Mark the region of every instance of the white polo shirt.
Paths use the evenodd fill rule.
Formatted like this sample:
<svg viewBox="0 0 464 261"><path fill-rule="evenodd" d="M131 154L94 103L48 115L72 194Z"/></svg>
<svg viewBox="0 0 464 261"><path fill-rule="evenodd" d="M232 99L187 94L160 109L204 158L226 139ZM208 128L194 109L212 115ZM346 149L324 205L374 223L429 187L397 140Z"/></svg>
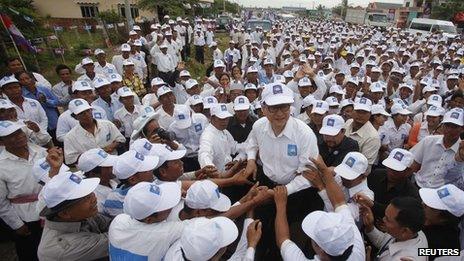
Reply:
<svg viewBox="0 0 464 261"><path fill-rule="evenodd" d="M244 152L246 147L245 143L240 143L236 142L228 130L219 130L210 123L205 129L202 134L200 138L200 145L198 153L198 160L201 168L206 166L211 165L215 166L219 171L224 171L226 163L230 162L233 160L231 155L238 153L240 154L234 159L245 158Z"/></svg>
<svg viewBox="0 0 464 261"><path fill-rule="evenodd" d="M41 129L47 130L48 126L48 119L44 110L41 105L39 101L32 99L24 97L23 96L24 100L22 104L22 108L13 103L14 106L17 113L17 118L26 121L32 121L36 123L40 126Z"/></svg>
<svg viewBox="0 0 464 261"><path fill-rule="evenodd" d="M100 66L102 65L98 62L94 62L95 66L94 70L96 73L104 75L106 78L110 79L110 75L114 73L117 73L116 68L113 64L106 62L104 66Z"/></svg>
<svg viewBox="0 0 464 261"><path fill-rule="evenodd" d="M67 85L62 81L52 87L52 91L57 97L61 106L67 106L67 105L71 99L71 89L72 85Z"/></svg>
<svg viewBox="0 0 464 261"><path fill-rule="evenodd" d="M387 140L385 140L386 144L388 144L388 150L389 152L396 148L403 148L403 146L407 140L409 136L409 133L411 129L411 125L407 123L403 124L397 129L392 118L388 118L390 119L386 121L384 125L379 128L385 132Z"/></svg>
<svg viewBox="0 0 464 261"><path fill-rule="evenodd" d="M103 148L109 145L115 141L123 143L125 140L124 136L120 133L116 126L112 122L105 120L96 120L96 128L94 134L90 133L83 128L79 123L69 131L64 138L64 156L66 164L71 164L77 161L78 157L84 152L90 149L95 148Z"/></svg>
<svg viewBox="0 0 464 261"><path fill-rule="evenodd" d="M366 260L365 255L365 251L364 242L362 237L356 225L347 205L343 205L336 208L335 212L342 214L345 222L343 223L349 223L352 227L354 233L353 244L352 254L348 257L347 261L355 261ZM281 255L284 261L299 261L308 260L304 254L298 246L291 240L287 239L281 244L280 249ZM313 260L320 260L317 255Z"/></svg>
<svg viewBox="0 0 464 261"><path fill-rule="evenodd" d="M443 145L443 135L431 135L433 136L428 136L423 139L412 148L411 151L414 155L414 161L422 165L421 166L420 170L415 173L415 181L419 187L430 188L437 188L449 183L449 181L453 180L452 174L456 172L462 171L464 167L464 163L458 162L455 159L455 155L459 149L460 139L447 150Z"/></svg>
<svg viewBox="0 0 464 261"><path fill-rule="evenodd" d="M134 105L134 110L131 114L129 111L128 112L124 106L117 110L114 114L114 119L120 121L122 126L121 127L119 131L124 132L124 136L129 139L133 131L133 124L134 120L145 113L145 107L140 105Z"/></svg>
<svg viewBox="0 0 464 261"><path fill-rule="evenodd" d="M168 129L170 131L176 133L176 139L179 143L183 144L187 151L185 157L195 157L198 155L198 151L200 147L200 138L203 132L209 124L208 119L203 114L197 113L192 113L191 117L192 121L191 126L185 129L181 129L177 128L173 122Z"/></svg>
<svg viewBox="0 0 464 261"><path fill-rule="evenodd" d="M37 207L38 201L34 201L29 203L17 204L10 203L10 199L27 196L38 196L39 193L42 187L34 178L32 172L32 168L35 162L39 159L47 156L47 153L45 149L34 144L28 142L29 156L27 160L18 157L5 150L0 153L0 218L10 227L15 230L21 227L26 222L30 222L39 220L39 214L37 211Z"/></svg>
<svg viewBox="0 0 464 261"><path fill-rule="evenodd" d="M256 159L259 150L259 157L263 164L263 170L265 175L273 181L279 184L288 184L295 179L297 173L301 173L302 171L307 169L306 165L312 164L309 158L317 158L319 151L317 145L317 140L315 135L308 125L299 120L292 117L289 118L283 131L276 137L268 119L264 117L255 122L247 140L247 155L248 159Z"/></svg>
<svg viewBox="0 0 464 261"><path fill-rule="evenodd" d="M176 67L176 57L175 59L173 55L166 53L168 54L163 54L161 51L160 53L156 53L154 57L154 63L157 67L158 70L165 73L174 71Z"/></svg>
<svg viewBox="0 0 464 261"><path fill-rule="evenodd" d="M173 116L166 113L162 106L159 106L155 113L156 114L155 119L157 119L159 126L164 129L167 130L171 124L174 120L174 118ZM174 110L177 105L175 103L174 108Z"/></svg>
<svg viewBox="0 0 464 261"><path fill-rule="evenodd" d="M78 124L78 121L74 118L72 117L71 112L72 111L67 110L64 112L58 117L56 133L56 137L58 141L63 142L64 138L64 137L72 128ZM96 105L92 105L92 114L94 119L99 120L107 120L107 116L105 110L100 107Z"/></svg>
<svg viewBox="0 0 464 261"><path fill-rule="evenodd" d="M110 259L115 260L146 260L153 261L162 260L170 246L180 238L184 229L192 221L172 222L163 222L148 224L132 219L128 214L119 214L112 222L110 226L108 235L109 239L109 251Z"/></svg>

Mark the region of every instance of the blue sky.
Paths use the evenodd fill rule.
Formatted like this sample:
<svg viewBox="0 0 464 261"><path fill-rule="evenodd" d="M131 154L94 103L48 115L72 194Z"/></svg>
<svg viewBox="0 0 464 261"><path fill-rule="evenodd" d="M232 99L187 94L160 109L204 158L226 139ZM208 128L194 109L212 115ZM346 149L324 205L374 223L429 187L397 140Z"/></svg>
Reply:
<svg viewBox="0 0 464 261"><path fill-rule="evenodd" d="M268 0L264 1L248 0L228 0L246 6L269 7L267 6L275 7L290 6L311 8L320 4L324 5L327 7L332 7L338 5L342 0ZM367 6L371 2L375 2L371 0L348 0L348 4L354 5ZM403 0L380 0L376 2L402 3L403 3Z"/></svg>

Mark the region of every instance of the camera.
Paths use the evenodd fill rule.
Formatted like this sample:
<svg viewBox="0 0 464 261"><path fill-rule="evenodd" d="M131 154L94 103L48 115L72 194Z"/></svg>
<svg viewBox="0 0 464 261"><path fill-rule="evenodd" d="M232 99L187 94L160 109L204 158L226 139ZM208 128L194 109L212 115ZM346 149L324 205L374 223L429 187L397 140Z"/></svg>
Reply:
<svg viewBox="0 0 464 261"><path fill-rule="evenodd" d="M165 129L161 128L159 128L156 133L161 139L172 141L174 140L176 136L175 135L173 132L166 131Z"/></svg>

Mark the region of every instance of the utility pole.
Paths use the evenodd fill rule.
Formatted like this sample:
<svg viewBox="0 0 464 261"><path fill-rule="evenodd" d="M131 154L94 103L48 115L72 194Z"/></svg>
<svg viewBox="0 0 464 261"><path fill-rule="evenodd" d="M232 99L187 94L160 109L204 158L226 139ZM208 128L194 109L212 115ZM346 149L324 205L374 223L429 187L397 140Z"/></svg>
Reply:
<svg viewBox="0 0 464 261"><path fill-rule="evenodd" d="M126 17L127 27L128 32L132 29L134 22L132 18L131 9L130 7L129 0L124 0L125 6L125 13Z"/></svg>

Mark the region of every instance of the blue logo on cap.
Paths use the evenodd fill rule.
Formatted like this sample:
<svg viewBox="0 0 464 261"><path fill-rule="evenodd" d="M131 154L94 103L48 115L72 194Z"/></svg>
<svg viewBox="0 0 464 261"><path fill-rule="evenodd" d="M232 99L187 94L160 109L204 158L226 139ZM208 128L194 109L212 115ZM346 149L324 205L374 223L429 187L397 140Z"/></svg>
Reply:
<svg viewBox="0 0 464 261"><path fill-rule="evenodd" d="M220 195L219 188L216 188L215 191L217 197L220 198Z"/></svg>
<svg viewBox="0 0 464 261"><path fill-rule="evenodd" d="M145 160L144 159L144 157L141 153L137 152L136 151L135 158L141 161Z"/></svg>
<svg viewBox="0 0 464 261"><path fill-rule="evenodd" d="M106 136L106 141L109 141L111 138L111 133L108 133Z"/></svg>
<svg viewBox="0 0 464 261"><path fill-rule="evenodd" d="M238 103L245 103L245 102L244 98L239 98L238 101Z"/></svg>
<svg viewBox="0 0 464 261"><path fill-rule="evenodd" d="M46 161L44 162L39 165L41 169L46 170L48 170L50 167L49 163Z"/></svg>
<svg viewBox="0 0 464 261"><path fill-rule="evenodd" d="M400 152L396 152L394 156L392 157L395 159L399 161L403 161L402 160L404 156L404 154Z"/></svg>
<svg viewBox="0 0 464 261"><path fill-rule="evenodd" d="M150 188L149 191L154 194L159 195L160 195L160 188L156 185L152 184L151 186L150 184Z"/></svg>
<svg viewBox="0 0 464 261"><path fill-rule="evenodd" d="M145 142L145 143L143 147L148 151L150 151L152 147L152 144L149 142Z"/></svg>
<svg viewBox="0 0 464 261"><path fill-rule="evenodd" d="M102 119L102 116L100 112L95 112L93 115L95 119Z"/></svg>
<svg viewBox="0 0 464 261"><path fill-rule="evenodd" d="M365 98L361 98L359 101L360 104L366 104L367 103L367 99Z"/></svg>
<svg viewBox="0 0 464 261"><path fill-rule="evenodd" d="M29 105L30 103L31 107L36 107L37 106L35 102L30 102Z"/></svg>
<svg viewBox="0 0 464 261"><path fill-rule="evenodd" d="M4 121L0 121L0 126L4 128L6 128L12 125L12 123L10 122Z"/></svg>
<svg viewBox="0 0 464 261"><path fill-rule="evenodd" d="M111 74L110 78L111 77L112 78L116 78L117 77L116 74Z"/></svg>
<svg viewBox="0 0 464 261"><path fill-rule="evenodd" d="M282 86L280 85L274 85L273 88L273 94L281 94L283 93Z"/></svg>
<svg viewBox="0 0 464 261"><path fill-rule="evenodd" d="M171 152L174 150L170 147L171 146L166 145L165 144L165 148Z"/></svg>
<svg viewBox="0 0 464 261"><path fill-rule="evenodd" d="M151 112L153 111L152 107L145 107L145 109L144 109L146 113Z"/></svg>
<svg viewBox="0 0 464 261"><path fill-rule="evenodd" d="M441 199L450 195L450 193L448 189L449 188L443 188L438 190L437 189L437 193L440 199Z"/></svg>
<svg viewBox="0 0 464 261"><path fill-rule="evenodd" d="M227 109L226 105L221 105L220 108L221 106L221 111L227 111Z"/></svg>
<svg viewBox="0 0 464 261"><path fill-rule="evenodd" d="M351 168L352 168L356 161L353 157L349 157L346 161L345 164Z"/></svg>
<svg viewBox="0 0 464 261"><path fill-rule="evenodd" d="M198 124L193 127L195 127L195 131L198 132L202 130L202 128L201 124Z"/></svg>
<svg viewBox="0 0 464 261"><path fill-rule="evenodd" d="M78 106L83 105L83 102L80 100L75 100L74 102L75 106Z"/></svg>
<svg viewBox="0 0 464 261"><path fill-rule="evenodd" d="M69 179L75 183L80 184L80 183L82 179L83 178L81 178L78 176L74 174L71 174L69 178Z"/></svg>
<svg viewBox="0 0 464 261"><path fill-rule="evenodd" d="M328 119L327 122L327 126L329 126L333 127L335 122L335 120L333 119Z"/></svg>
<svg viewBox="0 0 464 261"><path fill-rule="evenodd" d="M439 97L437 96L433 96L432 99L433 100L437 101Z"/></svg>
<svg viewBox="0 0 464 261"><path fill-rule="evenodd" d="M103 158L107 158L108 156L108 154L103 150L99 150L97 154L101 157Z"/></svg>
<svg viewBox="0 0 464 261"><path fill-rule="evenodd" d="M450 116L450 118L457 119L459 118L459 113L457 112L452 112Z"/></svg>
<svg viewBox="0 0 464 261"><path fill-rule="evenodd" d="M81 85L87 87L88 85L88 83L84 81L83 82L82 80Z"/></svg>
<svg viewBox="0 0 464 261"><path fill-rule="evenodd" d="M178 117L179 120L184 120L185 119L185 115L183 114L179 114Z"/></svg>
<svg viewBox="0 0 464 261"><path fill-rule="evenodd" d="M207 101L209 103L213 103L214 102L213 98L208 98Z"/></svg>

